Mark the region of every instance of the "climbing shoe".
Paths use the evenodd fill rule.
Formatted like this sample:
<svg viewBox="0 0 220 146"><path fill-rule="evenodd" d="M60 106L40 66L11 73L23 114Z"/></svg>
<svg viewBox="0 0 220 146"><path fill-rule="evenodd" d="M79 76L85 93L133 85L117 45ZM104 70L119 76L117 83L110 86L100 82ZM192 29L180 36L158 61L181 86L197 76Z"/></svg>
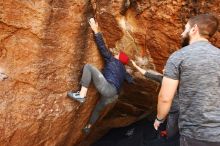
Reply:
<svg viewBox="0 0 220 146"><path fill-rule="evenodd" d="M85 127L81 130L87 135L90 133L91 127L90 128L86 126L87 127Z"/></svg>
<svg viewBox="0 0 220 146"><path fill-rule="evenodd" d="M70 92L67 93L68 96L72 99L76 100L81 103L83 103L85 100L85 98L80 96L80 95L79 91L75 93L70 91Z"/></svg>

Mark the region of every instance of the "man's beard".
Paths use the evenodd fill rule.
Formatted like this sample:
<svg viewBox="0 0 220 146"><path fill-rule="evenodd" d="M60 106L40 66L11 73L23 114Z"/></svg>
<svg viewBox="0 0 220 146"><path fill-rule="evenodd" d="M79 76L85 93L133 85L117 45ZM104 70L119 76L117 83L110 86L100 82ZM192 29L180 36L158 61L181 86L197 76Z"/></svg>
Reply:
<svg viewBox="0 0 220 146"><path fill-rule="evenodd" d="M188 32L185 37L182 37L181 44L182 47L188 46L189 45L190 37Z"/></svg>

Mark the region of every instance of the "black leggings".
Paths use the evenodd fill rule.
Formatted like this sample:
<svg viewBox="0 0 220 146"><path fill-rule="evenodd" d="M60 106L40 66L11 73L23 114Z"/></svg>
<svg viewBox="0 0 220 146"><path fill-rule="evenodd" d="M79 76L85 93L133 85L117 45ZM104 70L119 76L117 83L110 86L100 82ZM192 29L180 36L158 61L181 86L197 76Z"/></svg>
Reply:
<svg viewBox="0 0 220 146"><path fill-rule="evenodd" d="M89 123L87 124L94 124L97 120L99 117L101 112L102 112L104 108L110 104L113 104L117 101L118 97L116 94L115 96L110 98L102 97L101 98L96 105L89 120Z"/></svg>
<svg viewBox="0 0 220 146"><path fill-rule="evenodd" d="M117 93L116 87L107 81L101 72L95 67L89 64L86 64L83 69L83 74L81 80L81 85L87 88L88 88L92 80L96 88L101 95L101 96L109 98L112 97L114 97Z"/></svg>
<svg viewBox="0 0 220 146"><path fill-rule="evenodd" d="M100 71L95 67L89 64L86 64L84 67L81 81L81 85L88 88L92 80L96 88L101 95L101 98L96 105L92 113L92 115L89 121L89 124L94 124L97 120L99 118L100 114L105 107L111 103L115 102L116 101L118 97L116 87L108 82Z"/></svg>

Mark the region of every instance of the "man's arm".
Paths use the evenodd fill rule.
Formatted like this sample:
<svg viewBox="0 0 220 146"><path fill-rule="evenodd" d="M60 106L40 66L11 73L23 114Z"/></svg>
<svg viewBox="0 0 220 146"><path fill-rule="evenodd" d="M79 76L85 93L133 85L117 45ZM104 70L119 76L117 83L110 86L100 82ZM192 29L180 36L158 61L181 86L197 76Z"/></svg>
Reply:
<svg viewBox="0 0 220 146"><path fill-rule="evenodd" d="M94 18L90 18L89 23L95 35L95 40L98 47L100 51L102 56L104 57L105 61L108 61L112 56L109 50L107 49L101 33L100 33L98 28L98 24L99 23L95 22Z"/></svg>
<svg viewBox="0 0 220 146"><path fill-rule="evenodd" d="M153 70L146 70L145 74L143 75L146 77L158 82L161 83L163 78L163 75Z"/></svg>
<svg viewBox="0 0 220 146"><path fill-rule="evenodd" d="M179 80L175 80L170 78L164 77L163 76L162 85L159 94L158 98L157 113L157 117L154 124L155 129L157 130L159 126L164 120L168 114L169 111L172 103L172 101L176 92L179 82Z"/></svg>
<svg viewBox="0 0 220 146"><path fill-rule="evenodd" d="M131 61L134 67L146 77L151 79L160 83L162 82L163 75L155 71L151 70L145 70L140 67L132 60Z"/></svg>

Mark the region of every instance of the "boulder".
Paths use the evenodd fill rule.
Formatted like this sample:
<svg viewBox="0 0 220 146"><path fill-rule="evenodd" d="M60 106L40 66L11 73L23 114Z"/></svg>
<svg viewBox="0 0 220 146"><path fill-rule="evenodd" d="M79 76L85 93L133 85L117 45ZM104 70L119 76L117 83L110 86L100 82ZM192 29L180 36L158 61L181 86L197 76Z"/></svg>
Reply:
<svg viewBox="0 0 220 146"><path fill-rule="evenodd" d="M92 84L90 87L87 98L85 103L81 104L67 97L67 91L71 90L75 91L79 90L79 84L83 66L87 63L95 65L100 70L103 66L103 60L95 44L92 31L88 23L88 18L94 17L98 22L108 48L113 48L124 51L142 67L146 69L151 69L161 72L169 55L180 48L180 35L188 18L193 15L206 12L210 12L219 16L220 12L219 2L217 0L209 1L202 0L200 1L169 0L163 1L137 1L138 11L132 4L123 15L120 13L124 5L122 0L79 0L0 0L0 67L8 78L0 82L0 146L64 146L89 145L99 138L109 130L114 127L121 127L126 126L144 117L148 116L152 118L156 108L157 95L160 87L158 83L145 78L133 68L131 64L129 68L137 84L130 85L126 83L120 94L118 102L111 106L106 108L101 117L93 128L89 136L85 136L81 130L86 124L95 105L99 98L99 95ZM220 48L219 31L211 41Z"/></svg>

